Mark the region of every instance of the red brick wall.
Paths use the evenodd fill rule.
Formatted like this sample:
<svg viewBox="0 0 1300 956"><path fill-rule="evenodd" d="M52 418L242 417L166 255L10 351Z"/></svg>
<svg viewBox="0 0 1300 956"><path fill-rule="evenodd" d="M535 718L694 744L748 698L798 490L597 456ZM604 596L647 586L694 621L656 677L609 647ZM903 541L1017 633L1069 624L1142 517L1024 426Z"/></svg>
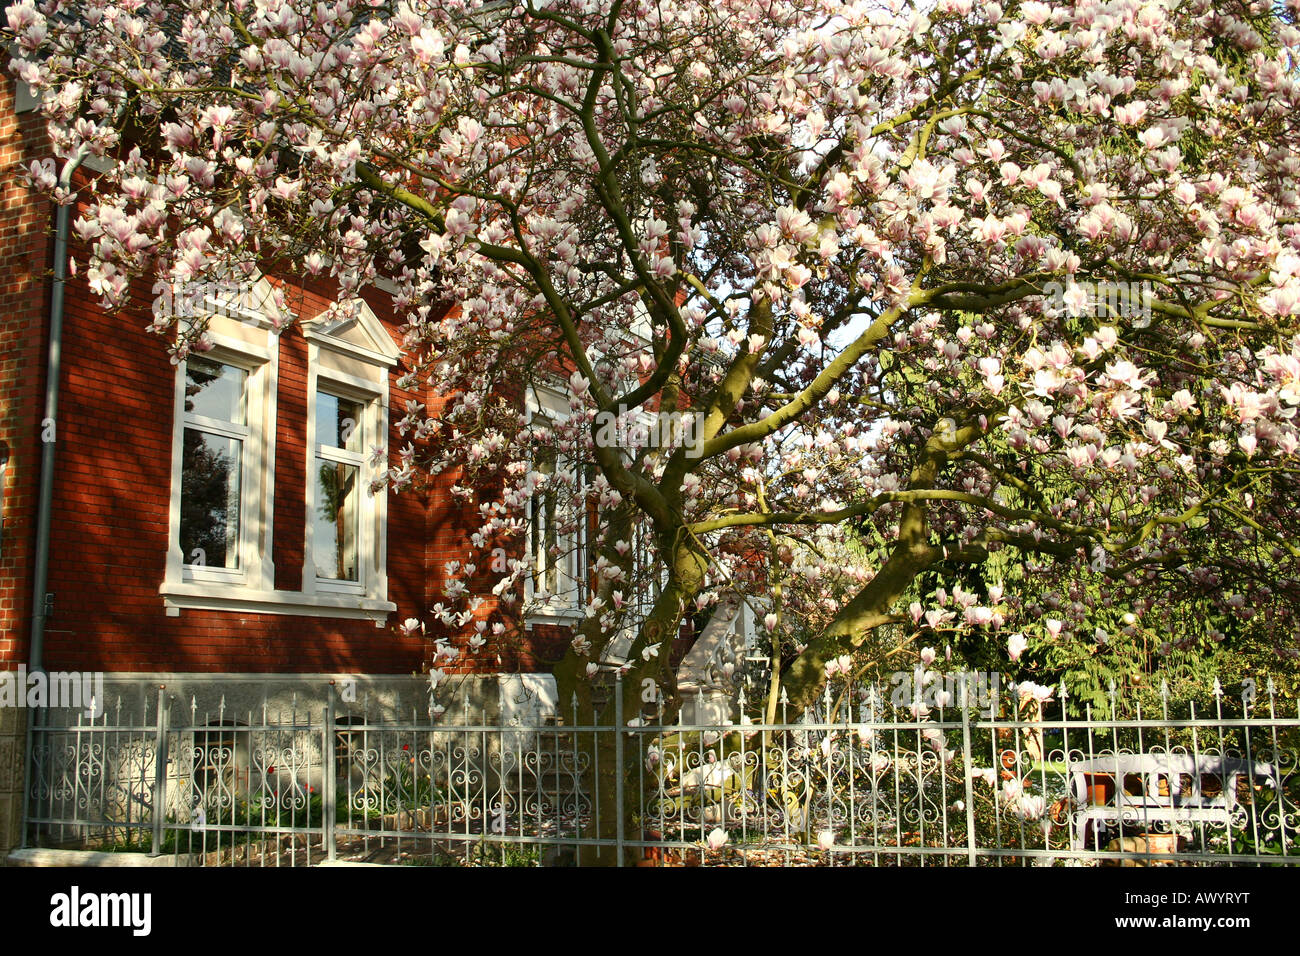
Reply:
<svg viewBox="0 0 1300 956"><path fill-rule="evenodd" d="M106 314L80 278L69 286L65 317L64 360L49 590L55 595L54 614L48 619L45 658L48 667L117 670L400 673L420 670L426 652L422 642L368 621L183 609L178 617L167 617L160 594L168 545L174 367L169 364L164 340L147 332L147 288L141 284L136 297L140 307L118 315ZM278 589L299 590L303 578L307 349L301 333L294 327L280 339L273 555ZM404 613L420 613L425 570L422 555L426 500L416 494L389 495L389 596ZM296 306L308 319L324 305L324 297L307 295ZM399 409L410 395L393 387L389 399Z"/></svg>
<svg viewBox="0 0 1300 956"><path fill-rule="evenodd" d="M421 670L429 652L424 638L403 636L394 625L407 615L421 617L438 596L445 562L466 559L473 519L446 490L453 476L441 476L426 487L388 494L388 597L400 608L384 630L367 621L183 609L178 617L167 617L158 589L163 580L168 540L174 368L168 362L164 340L148 332L148 285L135 289L136 308L119 315L105 314L81 277L68 287L50 590L55 596L54 613L47 623L46 662L48 667L116 670L403 673ZM277 589L299 590L303 564L307 347L296 326L282 334L279 347L273 550ZM465 655L456 670L513 670L532 659L490 648L476 656ZM330 301L323 293L293 290L291 305L302 318L312 318ZM407 399L429 397L390 386L391 422L401 419ZM493 613L492 576L484 574L482 591L488 599L480 616ZM387 438L390 451L406 443L394 427ZM389 379L391 384L406 368L399 366Z"/></svg>
<svg viewBox="0 0 1300 956"><path fill-rule="evenodd" d="M0 437L9 447L10 459L3 480L3 532L0 536L0 670L10 670L26 659L29 628L30 574L40 453L40 422L42 413L45 359L44 320L49 308L50 205L23 185L19 173L33 160L49 155L39 118L34 112L16 116L14 80L0 78Z"/></svg>
<svg viewBox="0 0 1300 956"><path fill-rule="evenodd" d="M279 590L297 591L302 588L305 550L305 507L304 490L306 479L307 374L308 358L307 344L298 327L294 326L281 335L278 374L275 475L275 517L273 559L275 566L275 587ZM322 305L312 302L311 314L318 312ZM293 307L301 311L302 305L294 302Z"/></svg>
<svg viewBox="0 0 1300 956"><path fill-rule="evenodd" d="M477 527L476 507L450 496L451 473L388 496L388 598L399 606L384 629L362 620L183 609L178 617L167 617L160 592L168 547L174 368L168 361L165 340L147 332L151 282L133 289L136 307L120 315L105 314L80 274L67 287L49 589L55 599L46 630L46 667L126 671L403 673L423 670L430 655L428 638L402 636L396 623L412 615L429 623L428 637L449 636L462 645L473 629L451 636L427 614L442 598L446 562L470 559L468 537ZM16 172L38 154L45 135L36 113L14 118L11 82L0 88L0 433L13 455L6 475L5 528L0 565L0 669L10 669L27 658L27 643L49 283L52 208L19 184ZM282 335L279 349L272 556L277 590L300 590L303 565L307 347L296 326ZM567 642L565 630L542 627L462 656L453 671L548 670ZM491 589L498 578L481 557L473 588L485 599L479 619L503 619ZM329 302L328 289L291 289L291 308L310 319ZM390 378L390 421L401 420L409 397L430 404L430 395L397 389L400 365ZM387 438L390 453L407 443L393 428ZM366 296L386 323L383 295ZM85 253L74 245L73 256L84 263Z"/></svg>
<svg viewBox="0 0 1300 956"><path fill-rule="evenodd" d="M425 608L446 602L443 590L447 583L446 565L453 561L475 564L476 570L469 584L471 591L484 599L476 619L506 624L507 631L500 639L493 636L490 626L485 635L488 642L475 656L463 654L455 663L438 665L448 673L466 673L478 670L495 670L505 672L549 672L564 654L571 636L570 628L544 624L525 629L520 616L521 602L503 606L491 592L502 576L491 569L493 550L470 552L469 539L479 528L482 520L477 509L493 492L485 488L470 501L452 495L449 488L464 477L464 470L453 467L428 484L429 505L424 551L428 569ZM511 559L523 558L526 548L523 539L497 541ZM459 644L465 643L459 636L449 634L445 626L426 618L430 638L447 637ZM435 395L423 400L436 413L442 404ZM466 640L473 629L472 623L463 636ZM514 399L523 402L522 388Z"/></svg>

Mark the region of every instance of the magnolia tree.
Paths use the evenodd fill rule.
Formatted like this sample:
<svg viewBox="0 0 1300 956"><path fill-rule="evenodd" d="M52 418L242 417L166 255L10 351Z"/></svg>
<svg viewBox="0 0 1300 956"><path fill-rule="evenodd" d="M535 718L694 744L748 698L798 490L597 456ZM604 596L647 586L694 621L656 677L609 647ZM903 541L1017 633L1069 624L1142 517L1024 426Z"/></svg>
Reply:
<svg viewBox="0 0 1300 956"><path fill-rule="evenodd" d="M587 706L616 640L627 693L677 701L666 647L684 620L730 589L755 599L782 689L803 704L887 629L937 645L963 631L1013 659L1044 646L1101 655L1128 630L1189 607L1206 608L1176 640L1251 639L1296 656L1300 547L1295 540L1300 396L1300 155L1297 2L1042 2L763 0L173 0L26 0L7 9L14 73L38 93L60 163L29 173L62 201L71 198L64 170L88 154L110 157L73 228L90 250L83 275L110 306L123 305L133 280L230 281L259 270L331 277L343 308L367 284L394 282L411 381L429 382L439 402L407 410L385 480L399 490L423 474L449 472L480 525L437 607L402 609L413 620L461 630L462 653L487 645L492 624L475 621L474 574L497 573L497 594L519 606L563 591L561 569L584 582L584 616L556 677ZM544 378L564 384L566 414L528 414L524 391ZM159 316L179 358L205 340ZM972 588L968 570L981 565L1016 571ZM552 535L521 560L530 501L535 532Z"/></svg>

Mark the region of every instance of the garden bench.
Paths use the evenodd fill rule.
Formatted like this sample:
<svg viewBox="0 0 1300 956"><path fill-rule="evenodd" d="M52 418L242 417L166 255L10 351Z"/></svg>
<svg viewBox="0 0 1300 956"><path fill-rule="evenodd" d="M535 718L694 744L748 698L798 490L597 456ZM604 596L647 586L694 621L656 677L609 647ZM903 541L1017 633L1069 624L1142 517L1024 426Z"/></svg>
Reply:
<svg viewBox="0 0 1300 956"><path fill-rule="evenodd" d="M1238 803L1238 790L1244 778L1252 788L1261 779L1280 790L1280 777L1276 766L1229 756L1153 753L1149 754L1119 754L1068 763L1068 773L1073 806L1071 838L1073 850L1083 848L1090 833L1123 825L1171 824L1177 822L1228 824Z"/></svg>

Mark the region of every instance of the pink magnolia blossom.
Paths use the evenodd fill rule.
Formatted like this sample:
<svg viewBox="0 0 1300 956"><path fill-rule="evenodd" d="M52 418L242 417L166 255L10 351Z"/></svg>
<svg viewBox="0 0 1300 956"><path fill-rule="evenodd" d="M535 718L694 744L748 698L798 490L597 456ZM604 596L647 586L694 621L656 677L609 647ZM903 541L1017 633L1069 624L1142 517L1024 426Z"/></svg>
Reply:
<svg viewBox="0 0 1300 956"><path fill-rule="evenodd" d="M29 166L20 185L66 203L68 157L95 156L94 189L78 187L73 222L81 287L119 309L157 281L201 284L282 261L336 287L340 303L373 296L402 351L394 381L422 397L393 423L405 443L392 462L378 445L365 483L378 496L444 483L457 514L457 556L436 618L453 631L444 648L527 639L527 604L569 601L576 569L592 567L592 594L571 600L588 625L558 673L569 682L620 633L639 632L644 606L671 579L670 629L730 594L767 608L779 583L783 618L761 613L794 700L806 705L872 621L905 622L968 636L1008 626L1008 656L1020 661L1032 626L1054 620L1056 638L1093 633L1110 607L1140 607L1151 619L1203 619L1203 604L1236 593L1278 633L1294 633L1300 576L1293 553L1256 544L1290 540L1300 401L1300 240L1292 188L1300 169L1289 64L1300 54L1295 27L1265 5L1247 22L1191 5L1146 3L1118 12L1087 4L967 2L844 4L830 0L604 5L571 0L521 5L486 26L476 4L407 0L354 16L335 5L243 4L246 32L191 12L175 39L138 3L92 5L82 23L23 0L5 10L12 72L32 90L54 159ZM608 448L596 417L643 420L690 412L702 420L691 441L633 439L630 427ZM147 324L175 362L230 338L147 307ZM1014 590L979 599L950 570L1000 552L1021 571ZM1150 292L1112 310L1099 291L1150 275ZM631 679L663 666L653 653L618 665ZM1235 480L1242 468L1271 476L1267 489ZM1209 524L1177 520L1196 505ZM285 304L272 325L299 321ZM482 584L463 565L493 570Z"/></svg>

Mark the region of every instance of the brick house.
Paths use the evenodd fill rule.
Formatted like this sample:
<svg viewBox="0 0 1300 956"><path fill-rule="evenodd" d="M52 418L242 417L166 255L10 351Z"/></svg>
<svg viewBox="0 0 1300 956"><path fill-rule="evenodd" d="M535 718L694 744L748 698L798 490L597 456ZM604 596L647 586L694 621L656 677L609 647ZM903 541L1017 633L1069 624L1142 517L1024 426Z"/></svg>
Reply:
<svg viewBox="0 0 1300 956"><path fill-rule="evenodd" d="M406 635L397 622L438 602L447 562L467 560L474 516L448 493L457 476L448 472L406 491L367 491L405 439L394 429L408 402L437 403L424 387L401 388L400 338L383 292L367 293L349 321L325 318L332 291L263 278L252 288L199 306L210 313L212 350L172 366L164 339L148 331L155 289L132 288L133 308L110 316L80 274L64 285L56 417L46 415L55 233L53 205L22 184L21 169L49 154L42 122L29 97L7 77L0 87L0 609L0 672L43 666L48 671L102 671L107 678L166 684L187 698L201 689L210 703L223 696L233 709L290 689L305 707L328 691L329 680L356 679L376 698L409 696L421 688L431 649L425 635ZM551 660L563 652L570 615L558 608L513 637L444 666L488 713L546 696ZM21 818L25 711L0 706L0 851L14 844ZM35 606L42 456L52 451L47 576L41 607ZM475 582L481 620L502 618L487 571ZM288 317L270 293L274 284L296 321L277 331ZM536 411L556 399L532 397Z"/></svg>

